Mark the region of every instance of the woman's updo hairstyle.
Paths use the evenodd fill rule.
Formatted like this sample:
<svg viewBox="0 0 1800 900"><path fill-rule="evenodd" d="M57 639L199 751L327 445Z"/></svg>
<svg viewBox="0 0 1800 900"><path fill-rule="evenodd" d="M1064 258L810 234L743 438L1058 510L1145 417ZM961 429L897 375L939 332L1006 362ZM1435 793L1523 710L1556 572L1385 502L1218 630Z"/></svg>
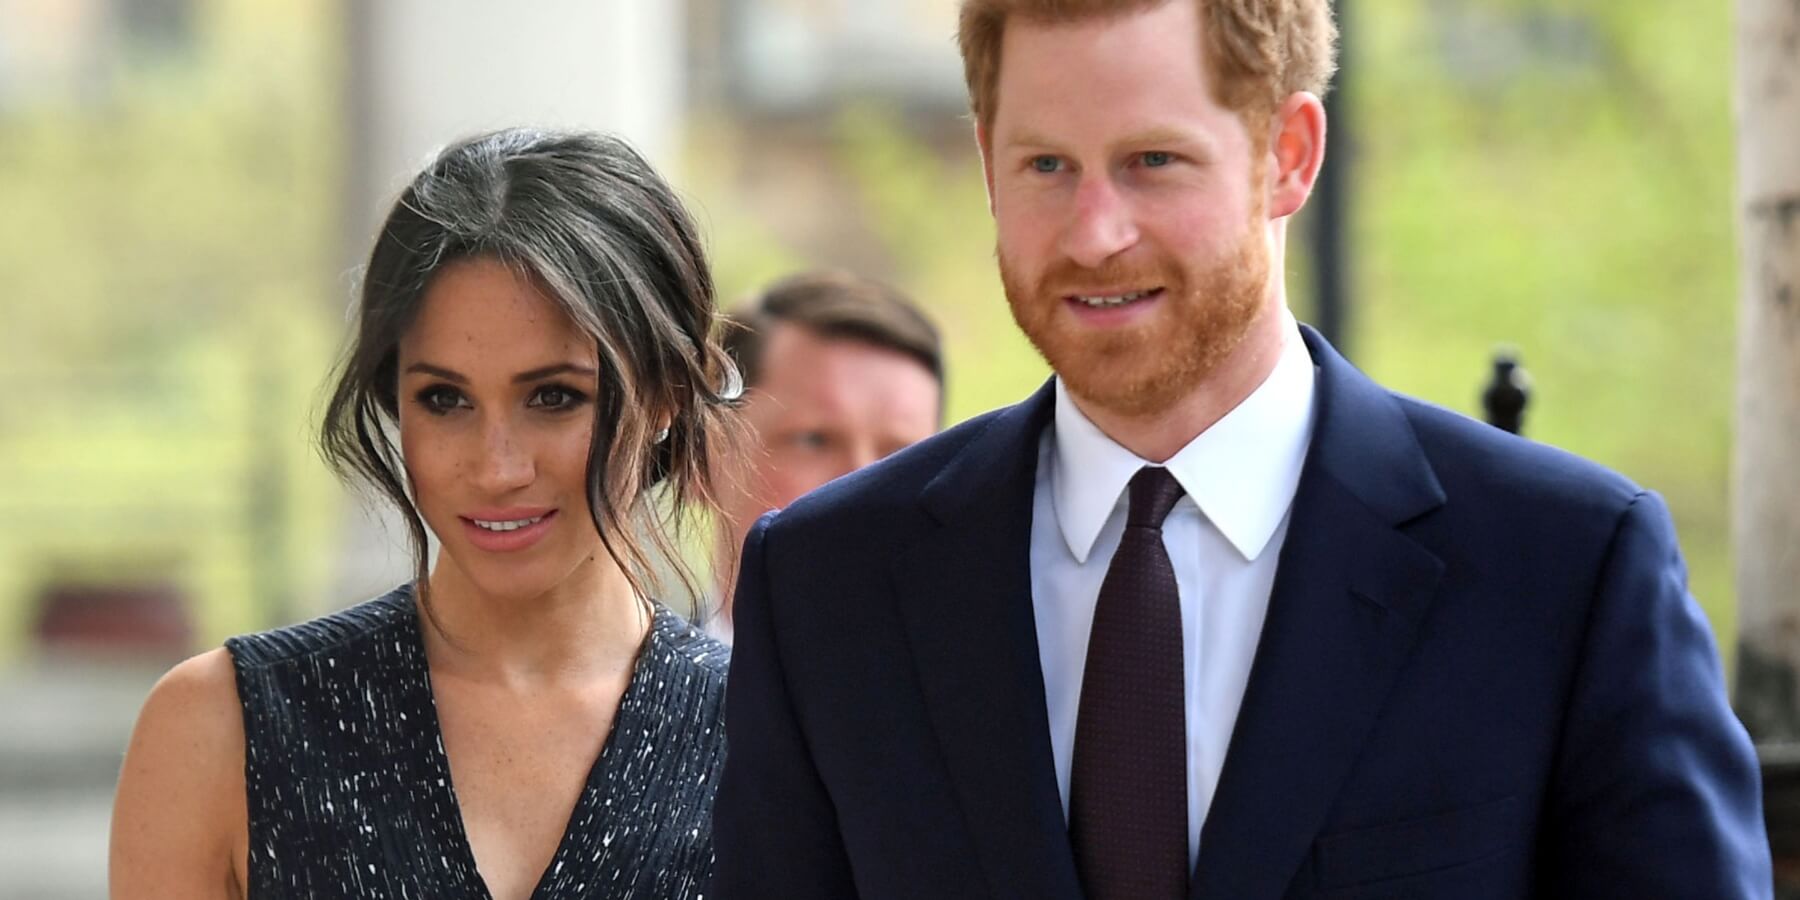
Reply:
<svg viewBox="0 0 1800 900"><path fill-rule="evenodd" d="M451 262L472 258L495 259L531 279L597 346L598 391L586 486L593 521L604 546L641 596L657 591L658 560L666 560L692 595L699 585L676 551L680 527L696 507L716 511L715 456L738 444L734 405L742 388L736 370L715 342L715 290L696 227L672 190L637 152L618 138L596 134L509 129L473 137L448 147L402 192L379 232L364 275L352 339L336 375L318 438L323 456L341 477L373 486L402 512L408 527L421 592L428 572L426 528L410 496L404 463L393 439L398 411L397 346L417 315L432 278Z"/></svg>

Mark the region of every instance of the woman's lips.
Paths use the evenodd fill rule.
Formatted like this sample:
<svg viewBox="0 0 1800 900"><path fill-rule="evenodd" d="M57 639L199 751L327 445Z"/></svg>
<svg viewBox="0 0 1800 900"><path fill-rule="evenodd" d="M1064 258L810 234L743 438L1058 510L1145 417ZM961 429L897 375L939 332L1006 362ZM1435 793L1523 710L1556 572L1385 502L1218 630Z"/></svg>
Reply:
<svg viewBox="0 0 1800 900"><path fill-rule="evenodd" d="M533 510L511 509L507 510L483 510L472 516L460 516L464 531L470 543L479 549L491 552L517 552L534 545L546 534L555 521L558 513L553 509ZM511 526L505 530L497 530L477 523L477 521L492 524L504 523Z"/></svg>

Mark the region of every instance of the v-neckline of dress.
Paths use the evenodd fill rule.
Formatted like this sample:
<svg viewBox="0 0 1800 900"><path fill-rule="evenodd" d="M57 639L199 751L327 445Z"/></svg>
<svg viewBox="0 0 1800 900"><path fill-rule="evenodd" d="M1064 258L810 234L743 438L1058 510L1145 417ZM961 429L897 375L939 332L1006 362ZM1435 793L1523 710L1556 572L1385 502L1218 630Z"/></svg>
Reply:
<svg viewBox="0 0 1800 900"><path fill-rule="evenodd" d="M527 900L555 900L545 890L580 849L576 825L597 810L610 805L610 798L601 796L607 772L617 755L621 736L642 732L642 724L636 721L640 695L649 688L643 667L654 657L653 644L659 641L664 617L672 614L659 604L652 604L653 616L634 661L631 678L620 700L604 743L590 765L581 790L564 825L555 852L536 881ZM430 764L439 775L427 789L441 793L442 808L451 812L445 833L451 844L446 850L455 857L445 868L467 872L472 882L469 886L480 900L493 900L492 893L478 867L451 772L424 643L419 611L414 597L411 635L414 645L431 737L427 751Z"/></svg>

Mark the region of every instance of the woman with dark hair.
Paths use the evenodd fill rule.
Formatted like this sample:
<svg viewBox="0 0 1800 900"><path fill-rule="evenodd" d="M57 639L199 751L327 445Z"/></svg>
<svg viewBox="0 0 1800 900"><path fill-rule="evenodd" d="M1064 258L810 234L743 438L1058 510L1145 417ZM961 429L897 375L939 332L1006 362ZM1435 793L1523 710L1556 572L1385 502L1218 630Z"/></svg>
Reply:
<svg viewBox="0 0 1800 900"><path fill-rule="evenodd" d="M699 897L711 871L710 807L724 748L721 715L727 651L654 600L656 559L673 559L674 530L692 508L713 506L712 457L732 441L735 370L712 341L715 294L694 226L667 185L626 144L600 136L504 130L449 147L403 192L380 232L365 275L355 332L322 424L321 449L340 474L372 484L404 513L417 561L417 580L382 597L308 623L241 638L175 667L147 699L126 757L114 813L110 874L114 898L295 897L496 898ZM427 531L440 547L427 559Z"/></svg>

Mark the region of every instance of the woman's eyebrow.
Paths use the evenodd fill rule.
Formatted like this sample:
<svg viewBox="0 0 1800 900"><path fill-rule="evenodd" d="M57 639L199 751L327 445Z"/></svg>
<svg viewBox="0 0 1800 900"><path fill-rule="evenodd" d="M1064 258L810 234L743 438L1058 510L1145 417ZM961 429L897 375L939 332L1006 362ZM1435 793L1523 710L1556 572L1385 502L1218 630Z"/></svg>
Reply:
<svg viewBox="0 0 1800 900"><path fill-rule="evenodd" d="M597 374L595 368L569 363L560 363L529 370L515 375L512 380L515 383L525 383L564 374L571 374L590 378ZM405 371L410 374L415 373L429 375L459 384L468 384L467 377L453 370L428 363L420 362L408 366Z"/></svg>
<svg viewBox="0 0 1800 900"><path fill-rule="evenodd" d="M586 377L592 377L597 374L595 368L569 363L562 363L525 371L513 377L513 382L518 383L534 381L562 374L571 374Z"/></svg>
<svg viewBox="0 0 1800 900"><path fill-rule="evenodd" d="M408 366L405 371L410 374L416 373L434 376L459 384L467 384L469 379L455 371L427 363L419 362Z"/></svg>

